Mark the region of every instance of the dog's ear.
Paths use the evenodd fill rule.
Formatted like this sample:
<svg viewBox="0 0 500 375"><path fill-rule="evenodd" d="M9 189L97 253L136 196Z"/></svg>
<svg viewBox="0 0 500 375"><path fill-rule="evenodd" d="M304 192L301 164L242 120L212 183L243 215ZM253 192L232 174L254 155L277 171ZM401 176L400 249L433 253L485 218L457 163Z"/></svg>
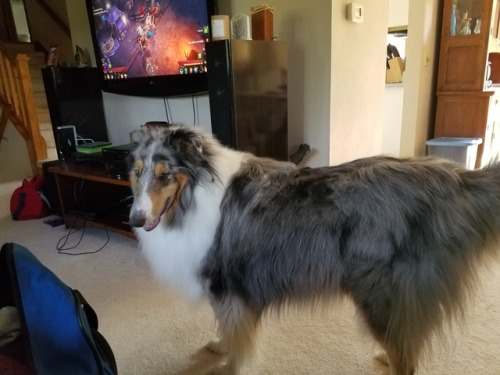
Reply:
<svg viewBox="0 0 500 375"><path fill-rule="evenodd" d="M167 145L174 147L175 149L186 157L191 158L194 156L200 157L203 152L203 141L202 137L198 132L190 130L180 129L171 134L171 136L166 138Z"/></svg>
<svg viewBox="0 0 500 375"><path fill-rule="evenodd" d="M161 121L148 121L138 129L130 133L130 142L136 145L140 143L148 137L154 137L159 136L165 132L172 125L167 122Z"/></svg>
<svg viewBox="0 0 500 375"><path fill-rule="evenodd" d="M145 137L145 133L143 129L138 129L131 132L129 138L130 136L130 140L134 145L138 145Z"/></svg>

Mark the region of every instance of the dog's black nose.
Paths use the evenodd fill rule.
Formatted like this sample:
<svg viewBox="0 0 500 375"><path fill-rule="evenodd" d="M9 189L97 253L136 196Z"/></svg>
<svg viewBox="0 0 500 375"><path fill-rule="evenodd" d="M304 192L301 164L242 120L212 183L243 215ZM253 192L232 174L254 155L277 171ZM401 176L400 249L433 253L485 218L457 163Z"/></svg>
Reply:
<svg viewBox="0 0 500 375"><path fill-rule="evenodd" d="M143 212L141 211L133 211L130 213L129 222L129 226L139 228L144 226L145 224L145 216Z"/></svg>

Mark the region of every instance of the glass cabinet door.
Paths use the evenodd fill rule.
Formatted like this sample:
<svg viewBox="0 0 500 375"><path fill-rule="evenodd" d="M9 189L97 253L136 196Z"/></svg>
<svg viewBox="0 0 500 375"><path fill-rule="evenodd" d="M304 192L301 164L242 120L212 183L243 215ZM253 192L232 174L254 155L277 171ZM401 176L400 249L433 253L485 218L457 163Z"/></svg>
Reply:
<svg viewBox="0 0 500 375"><path fill-rule="evenodd" d="M482 30L482 21L483 0L453 0L452 3L450 23L450 36L463 36L480 34Z"/></svg>

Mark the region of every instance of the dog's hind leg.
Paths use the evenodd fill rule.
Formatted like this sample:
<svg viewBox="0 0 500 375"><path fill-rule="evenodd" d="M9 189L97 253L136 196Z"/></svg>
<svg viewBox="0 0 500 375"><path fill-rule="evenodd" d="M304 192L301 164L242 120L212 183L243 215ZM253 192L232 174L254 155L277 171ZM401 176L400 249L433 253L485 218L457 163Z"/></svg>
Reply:
<svg viewBox="0 0 500 375"><path fill-rule="evenodd" d="M400 350L392 348L388 348L386 349L389 365L390 375L415 375L415 366L411 358L407 358L405 354Z"/></svg>
<svg viewBox="0 0 500 375"><path fill-rule="evenodd" d="M404 328L391 334L391 329L387 323L378 320L372 315L367 317L366 312L363 314L367 319L368 325L372 334L382 347L384 351L377 355L376 359L389 366L390 371L390 375L414 375L416 370L419 355L423 346L421 342L421 338L413 336Z"/></svg>
<svg viewBox="0 0 500 375"><path fill-rule="evenodd" d="M208 374L213 375L218 374L231 375L239 375L244 365L248 363L255 355L259 324L258 314L250 309L239 299L235 297L224 297L224 301L212 303L218 324L221 337L221 342L216 344L218 349L227 348L227 362L225 366L213 370Z"/></svg>
<svg viewBox="0 0 500 375"><path fill-rule="evenodd" d="M345 285L357 307L359 313L369 331L385 352L386 356L378 356L378 360L389 365L391 375L413 375L417 368L419 357L424 347L425 341L432 331L433 325L428 323L432 320L427 312L417 308L409 308L410 304L405 303L397 288L394 288L392 283L387 282L389 273L379 269L374 277L371 273L366 274L361 278L351 278Z"/></svg>

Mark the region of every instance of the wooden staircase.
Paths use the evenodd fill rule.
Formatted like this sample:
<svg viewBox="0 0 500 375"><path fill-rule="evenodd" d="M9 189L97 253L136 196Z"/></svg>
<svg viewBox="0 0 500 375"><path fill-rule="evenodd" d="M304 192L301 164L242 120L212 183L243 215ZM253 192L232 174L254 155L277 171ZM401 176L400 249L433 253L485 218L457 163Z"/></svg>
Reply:
<svg viewBox="0 0 500 375"><path fill-rule="evenodd" d="M34 176L41 173L41 167L43 162L57 159L55 144L48 108L41 70L45 65L45 53L36 51L33 45L29 43L0 43L0 107L2 111L0 118L0 142L3 141L3 136L9 120L25 141L27 146L31 168Z"/></svg>

